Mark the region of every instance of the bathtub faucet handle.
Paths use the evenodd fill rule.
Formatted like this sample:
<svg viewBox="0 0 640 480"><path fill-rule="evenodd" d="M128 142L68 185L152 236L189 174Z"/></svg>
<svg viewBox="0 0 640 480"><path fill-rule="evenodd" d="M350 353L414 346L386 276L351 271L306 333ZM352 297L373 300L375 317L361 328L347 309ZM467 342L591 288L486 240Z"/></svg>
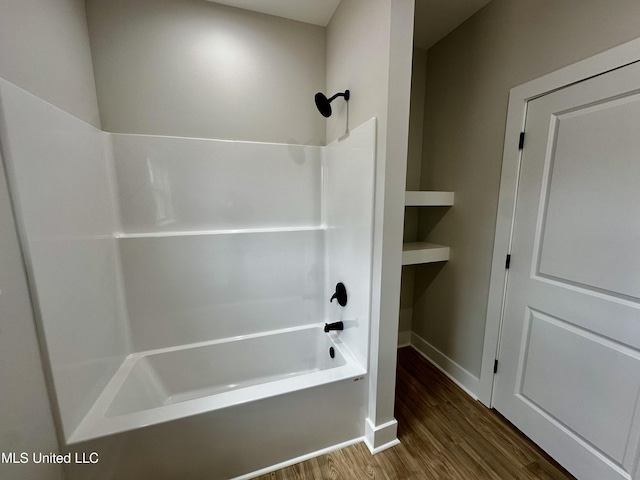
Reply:
<svg viewBox="0 0 640 480"><path fill-rule="evenodd" d="M338 304L343 307L347 305L347 293L345 285L340 281L336 286L335 292L330 299L330 303L335 299L337 299Z"/></svg>
<svg viewBox="0 0 640 480"><path fill-rule="evenodd" d="M337 321L339 322L329 323L325 323L324 330L325 333L329 333L327 332L335 330L340 330L340 331L344 329L344 325L342 321Z"/></svg>

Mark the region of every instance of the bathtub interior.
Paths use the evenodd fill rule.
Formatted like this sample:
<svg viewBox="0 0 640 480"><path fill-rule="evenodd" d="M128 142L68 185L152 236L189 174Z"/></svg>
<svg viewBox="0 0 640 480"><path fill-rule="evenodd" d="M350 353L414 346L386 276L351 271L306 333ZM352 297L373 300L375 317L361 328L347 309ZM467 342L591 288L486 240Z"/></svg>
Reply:
<svg viewBox="0 0 640 480"><path fill-rule="evenodd" d="M222 409L339 381L363 379L366 371L355 359L349 350L334 333L326 334L321 326L316 325L293 329L288 329L226 340L220 340L133 354L126 359L68 440L69 445L110 435ZM328 352L333 347L333 357Z"/></svg>
<svg viewBox="0 0 640 480"><path fill-rule="evenodd" d="M376 119L370 120L327 147L104 133L4 80L0 79L0 137L31 288L56 400L57 414L67 444L228 406L366 374L368 353ZM350 298L346 308L328 302L338 281L345 283ZM316 335L319 325L343 320L345 331ZM327 356L329 341L338 353L333 360ZM247 369L228 368L241 362ZM314 339L299 340L314 331Z"/></svg>
<svg viewBox="0 0 640 480"><path fill-rule="evenodd" d="M320 371L345 365L346 359L329 337L316 327L253 337L211 342L204 345L173 348L132 356L133 365L106 412L105 417L112 417L185 401ZM334 354L332 358L328 350L333 347Z"/></svg>

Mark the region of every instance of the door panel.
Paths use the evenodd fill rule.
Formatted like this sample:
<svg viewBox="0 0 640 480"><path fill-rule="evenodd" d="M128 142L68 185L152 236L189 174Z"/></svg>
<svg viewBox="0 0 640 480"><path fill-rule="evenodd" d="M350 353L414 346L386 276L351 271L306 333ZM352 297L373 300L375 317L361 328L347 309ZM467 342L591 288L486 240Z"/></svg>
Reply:
<svg viewBox="0 0 640 480"><path fill-rule="evenodd" d="M532 309L528 309L528 317L525 327L525 356L518 372L521 396L542 410L571 432L587 441L617 462L622 464L635 410L635 398L640 387L640 354L619 344ZM590 417L591 412L599 412L595 418Z"/></svg>
<svg viewBox="0 0 640 480"><path fill-rule="evenodd" d="M640 176L640 137L635 120L640 118L640 95L630 95L619 99L569 111L552 117L552 137L549 142L553 149L547 182L551 185L546 200L543 238L538 270L539 274L596 289L640 299L640 276L634 268L640 265L640 236L636 227L640 217L640 202L629 201L638 198L638 180Z"/></svg>
<svg viewBox="0 0 640 480"><path fill-rule="evenodd" d="M528 102L525 135L520 174L500 346L499 368L494 385L494 407L580 479L629 479L637 464L640 423L640 65L634 64L568 87Z"/></svg>

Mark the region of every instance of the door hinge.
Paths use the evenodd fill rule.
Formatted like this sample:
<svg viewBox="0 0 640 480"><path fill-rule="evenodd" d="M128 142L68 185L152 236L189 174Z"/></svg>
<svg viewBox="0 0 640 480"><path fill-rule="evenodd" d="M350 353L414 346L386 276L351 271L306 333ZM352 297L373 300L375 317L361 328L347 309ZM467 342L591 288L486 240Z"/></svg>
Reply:
<svg viewBox="0 0 640 480"><path fill-rule="evenodd" d="M508 269L510 268L511 259L511 255L509 254L507 254L505 264L505 268Z"/></svg>
<svg viewBox="0 0 640 480"><path fill-rule="evenodd" d="M493 373L496 374L498 369L498 360L496 359L495 358L494 363Z"/></svg>
<svg viewBox="0 0 640 480"><path fill-rule="evenodd" d="M519 140L518 149L521 150L523 149L525 136L525 132L521 132L519 138Z"/></svg>

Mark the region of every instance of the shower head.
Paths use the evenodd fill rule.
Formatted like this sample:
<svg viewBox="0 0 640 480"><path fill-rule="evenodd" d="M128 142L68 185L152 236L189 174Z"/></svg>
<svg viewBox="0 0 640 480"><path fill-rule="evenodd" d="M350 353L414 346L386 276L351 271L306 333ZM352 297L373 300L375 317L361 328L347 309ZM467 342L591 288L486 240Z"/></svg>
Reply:
<svg viewBox="0 0 640 480"><path fill-rule="evenodd" d="M331 117L332 111L330 103L336 98L342 95L348 103L350 96L350 91L345 89L345 92L337 93L328 99L324 94L320 92L316 93L315 98L315 102L318 109L321 114L325 117Z"/></svg>

